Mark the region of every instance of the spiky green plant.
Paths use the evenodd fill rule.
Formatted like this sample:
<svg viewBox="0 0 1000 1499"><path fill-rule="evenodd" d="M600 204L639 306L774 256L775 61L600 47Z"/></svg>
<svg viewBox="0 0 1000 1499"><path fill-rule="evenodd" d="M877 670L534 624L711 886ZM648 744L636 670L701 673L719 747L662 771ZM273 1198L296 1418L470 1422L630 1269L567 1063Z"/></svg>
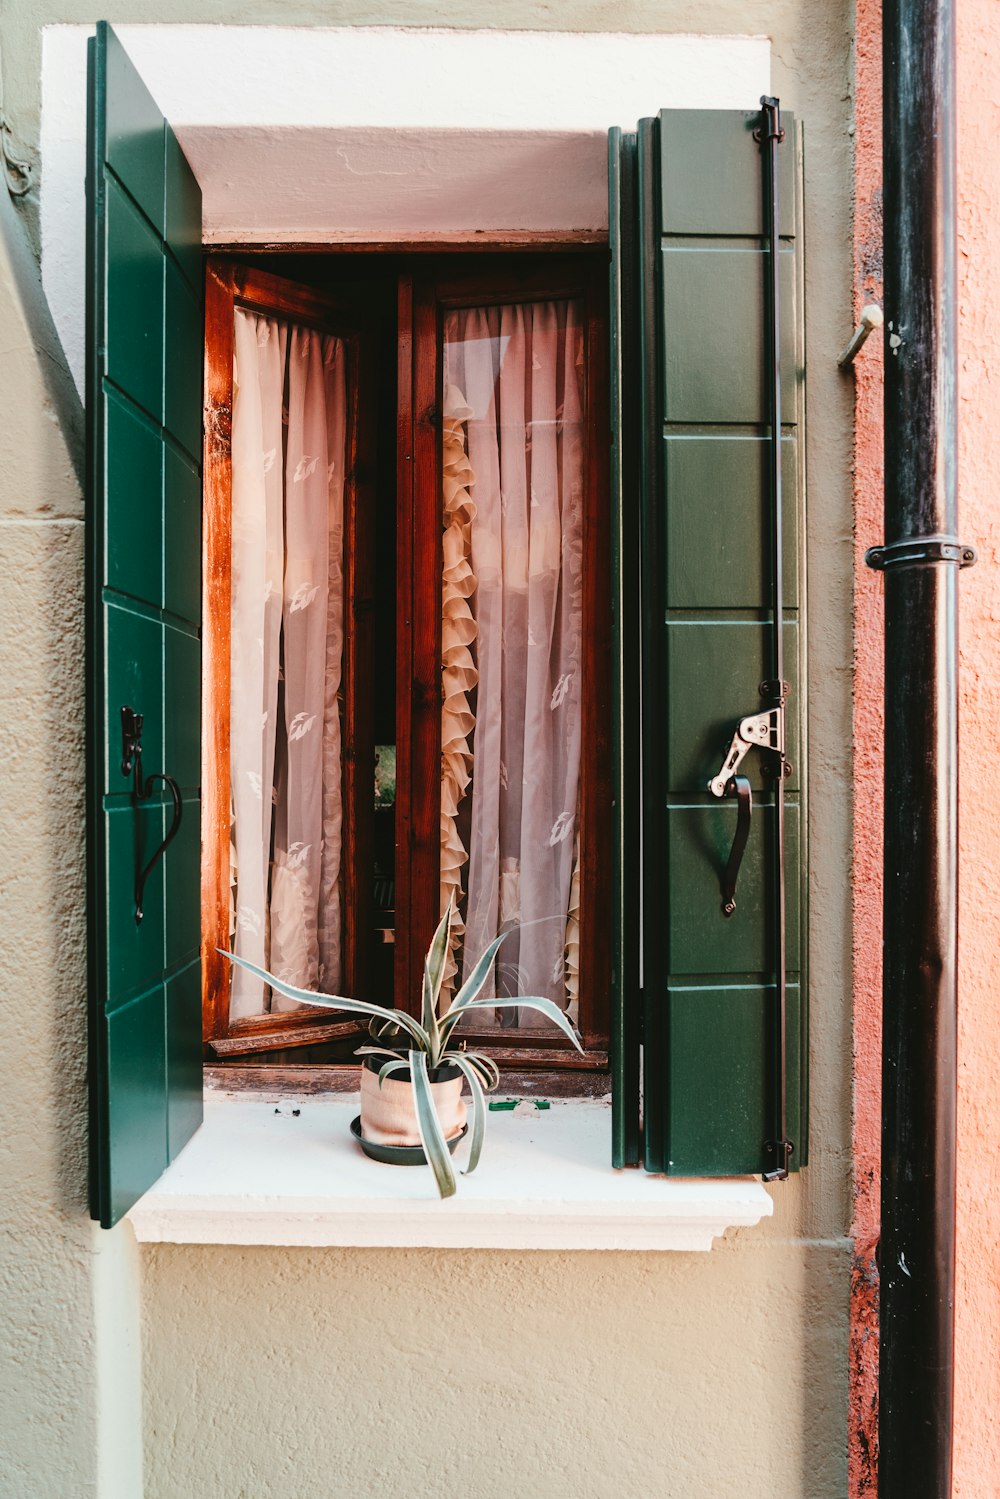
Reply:
<svg viewBox="0 0 1000 1499"><path fill-rule="evenodd" d="M468 1051L454 1041L454 1032L464 1016L478 1009L522 1007L536 1010L557 1025L579 1051L583 1049L579 1038L566 1016L551 1000L533 995L480 999L498 951L509 932L501 934L489 945L448 1006L443 1004L442 991L455 911L452 903L438 925L424 961L420 1022L405 1012L358 999L322 994L296 988L244 959L225 951L221 955L263 980L277 992L298 1002L369 1017L372 1038L385 1043L400 1036L400 1043L359 1048L359 1055L379 1055L388 1058L378 1072L379 1085L395 1072L409 1069L421 1142L442 1199L456 1193L456 1181L449 1151L434 1103L429 1073L442 1065L457 1066L469 1084L472 1101L472 1124L469 1160L464 1174L470 1174L479 1163L484 1139L487 1113L485 1092L497 1087L500 1073L494 1060L484 1053Z"/></svg>

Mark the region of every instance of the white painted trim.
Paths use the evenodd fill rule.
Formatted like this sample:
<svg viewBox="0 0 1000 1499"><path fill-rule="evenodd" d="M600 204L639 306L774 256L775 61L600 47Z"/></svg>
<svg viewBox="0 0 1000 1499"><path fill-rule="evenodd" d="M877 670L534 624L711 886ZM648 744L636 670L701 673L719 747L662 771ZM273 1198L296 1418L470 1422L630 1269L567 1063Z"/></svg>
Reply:
<svg viewBox="0 0 1000 1499"><path fill-rule="evenodd" d="M108 1231L91 1222L92 1284L94 1343L94 1394L96 1417L97 1499L135 1499L143 1494L143 1391L141 1334L142 1315L141 1270L135 1237L127 1221Z"/></svg>
<svg viewBox="0 0 1000 1499"><path fill-rule="evenodd" d="M203 188L206 243L401 241L442 235L471 239L483 232L547 236L606 231L606 131L613 123L629 128L659 107L752 108L771 85L768 38L655 34L475 31L381 27L332 29L126 24L115 29L174 128ZM83 387L84 195L87 25L43 27L41 162L42 281L75 379Z"/></svg>
<svg viewBox="0 0 1000 1499"><path fill-rule="evenodd" d="M766 36L712 36L685 34L375 27L326 28L116 23L114 29L163 111L176 126L197 125L227 128L251 125L474 131L605 132L612 125L633 129L638 117L662 107L756 107L746 90L769 85L770 42ZM77 73L90 25L44 26L43 69L53 72L46 84L45 108L59 110L54 92L69 62Z"/></svg>
<svg viewBox="0 0 1000 1499"><path fill-rule="evenodd" d="M139 1241L268 1245L532 1249L707 1250L728 1227L754 1225L773 1212L772 1200L759 1181L749 1178L707 1180L654 1177L640 1170L611 1169L611 1110L607 1101L553 1101L547 1111L523 1101L513 1113L490 1113L482 1163L471 1177L461 1178L455 1198L439 1201L429 1169L386 1166L366 1159L348 1131L360 1105L357 1094L333 1100L302 1099L278 1109L273 1103L207 1100L205 1123L174 1164L128 1215ZM467 1147L461 1146L455 1158L461 1167Z"/></svg>

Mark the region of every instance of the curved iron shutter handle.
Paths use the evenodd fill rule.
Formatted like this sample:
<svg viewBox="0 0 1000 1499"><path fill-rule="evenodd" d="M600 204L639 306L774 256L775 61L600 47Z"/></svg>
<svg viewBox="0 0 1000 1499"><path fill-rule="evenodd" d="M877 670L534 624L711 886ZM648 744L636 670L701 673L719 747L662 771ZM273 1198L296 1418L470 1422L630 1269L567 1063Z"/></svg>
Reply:
<svg viewBox="0 0 1000 1499"><path fill-rule="evenodd" d="M128 705L121 708L122 738L121 772L125 776L133 775L132 802L136 804L146 801L152 795L155 782L162 782L170 793L173 804L173 815L169 831L146 865L137 871L134 892L136 925L143 921L143 901L145 886L154 869L179 830L182 821L183 807L181 792L176 780L166 773L155 773L143 778L141 741L143 717Z"/></svg>
<svg viewBox="0 0 1000 1499"><path fill-rule="evenodd" d="M737 799L737 825L727 864L720 883L722 898L722 913L728 920L736 910L736 898L737 881L750 831L752 815L752 791L749 779L743 776L732 776L725 787L725 796L735 795Z"/></svg>
<svg viewBox="0 0 1000 1499"><path fill-rule="evenodd" d="M141 800L148 799L152 792L154 782L162 781L170 792L173 803L173 818L169 831L145 867L137 875L135 891L135 913L136 925L140 924L143 918L143 899L146 882L179 830L182 821L183 805L179 786L173 777L164 773L157 773L149 776L146 781Z"/></svg>

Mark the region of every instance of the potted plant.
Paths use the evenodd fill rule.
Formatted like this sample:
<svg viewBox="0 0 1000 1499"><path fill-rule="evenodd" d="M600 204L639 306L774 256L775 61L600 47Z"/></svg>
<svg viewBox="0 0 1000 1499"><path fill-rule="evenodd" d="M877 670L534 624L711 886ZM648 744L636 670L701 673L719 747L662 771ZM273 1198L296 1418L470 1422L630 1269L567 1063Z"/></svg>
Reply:
<svg viewBox="0 0 1000 1499"><path fill-rule="evenodd" d="M222 955L265 981L280 994L303 1003L369 1017L371 1035L379 1044L358 1049L363 1063L359 1139L376 1158L403 1160L392 1151L405 1148L411 1161L423 1159L431 1165L441 1198L452 1196L457 1188L449 1152L466 1132L466 1107L462 1097L463 1083L468 1082L472 1102L471 1146L465 1175L475 1170L481 1155L486 1123L485 1092L497 1087L500 1073L494 1061L484 1053L467 1051L455 1035L460 1022L471 1010L526 1006L549 1018L582 1051L580 1040L564 1013L548 998L533 996L479 999L499 949L509 932L493 940L449 1004L442 1001L442 988L455 908L451 904L435 933L424 962L420 1021L404 1012L361 1000L299 989L229 952Z"/></svg>

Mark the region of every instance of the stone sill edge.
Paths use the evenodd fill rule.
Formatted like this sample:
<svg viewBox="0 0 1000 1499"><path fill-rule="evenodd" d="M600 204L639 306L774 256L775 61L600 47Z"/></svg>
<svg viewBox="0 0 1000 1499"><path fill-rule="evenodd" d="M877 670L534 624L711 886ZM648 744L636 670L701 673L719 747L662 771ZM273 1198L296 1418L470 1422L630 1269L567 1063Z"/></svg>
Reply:
<svg viewBox="0 0 1000 1499"><path fill-rule="evenodd" d="M248 1201L212 1207L176 1204L133 1209L128 1216L139 1243L216 1244L299 1247L422 1248L537 1250L707 1251L729 1227L754 1226L770 1213L770 1200L758 1185L763 1202L749 1200L746 1191L734 1192L730 1205L718 1202L713 1213L623 1217L619 1214L568 1212L557 1206L551 1215L512 1212L509 1205L477 1204L475 1212L443 1217L431 1212L392 1214L372 1210L372 1205L301 1208L250 1206ZM758 1184L733 1181L733 1188Z"/></svg>

